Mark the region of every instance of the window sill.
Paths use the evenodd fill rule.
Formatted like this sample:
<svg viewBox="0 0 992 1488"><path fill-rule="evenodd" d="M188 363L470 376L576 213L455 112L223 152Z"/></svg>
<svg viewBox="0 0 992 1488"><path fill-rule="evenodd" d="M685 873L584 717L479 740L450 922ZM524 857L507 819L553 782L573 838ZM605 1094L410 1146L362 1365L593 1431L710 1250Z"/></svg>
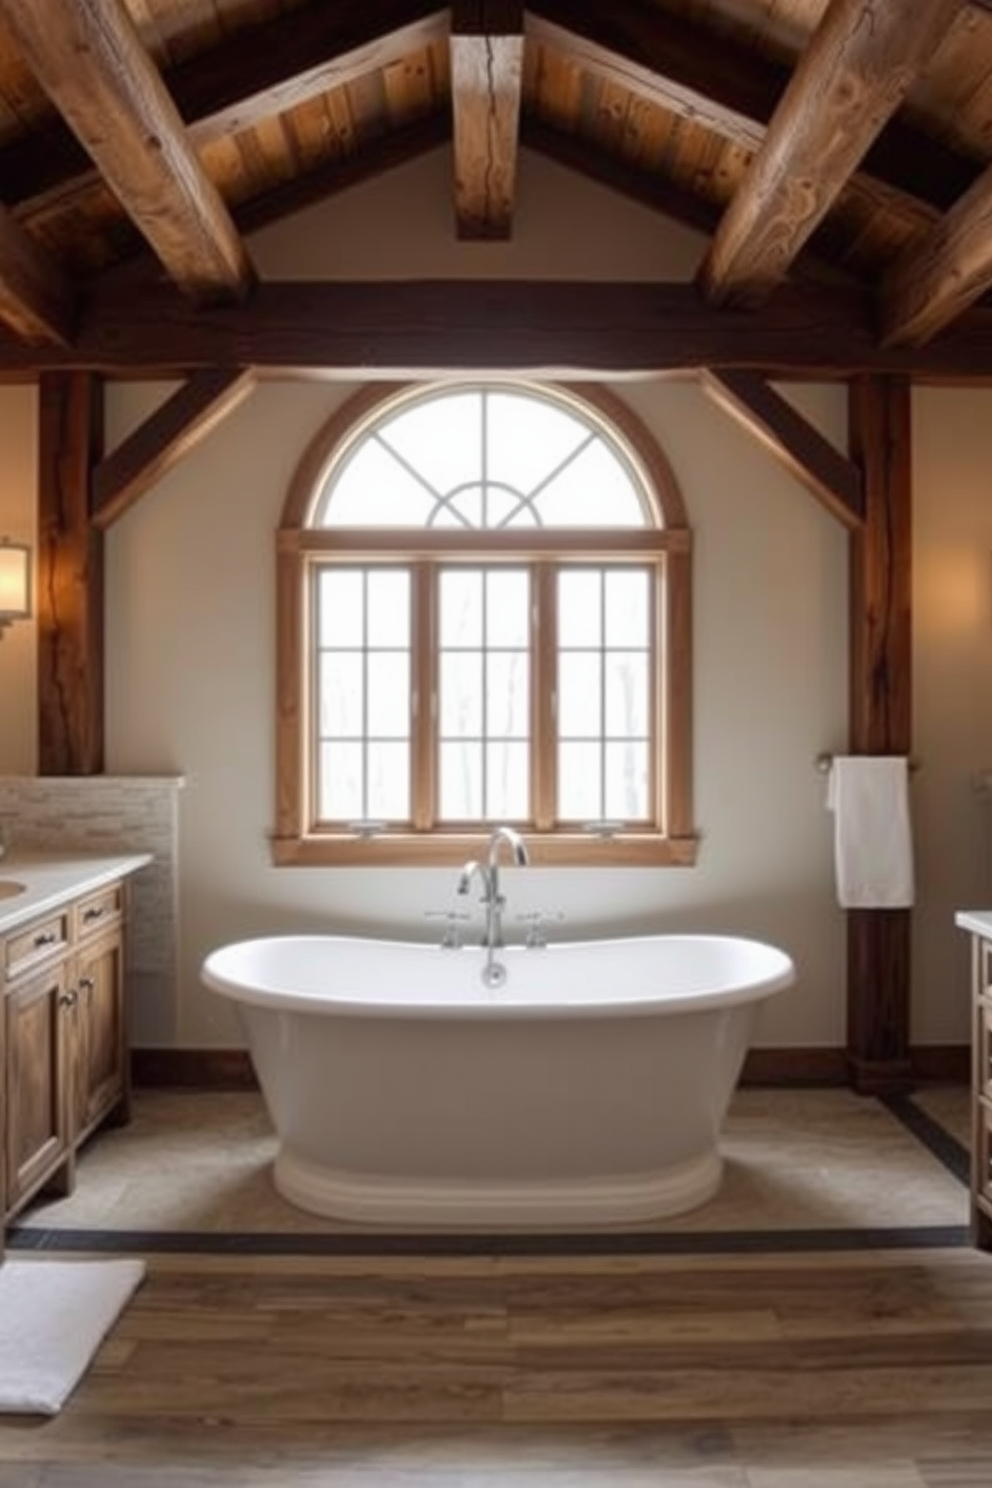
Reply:
<svg viewBox="0 0 992 1488"><path fill-rule="evenodd" d="M460 866L471 858L485 856L489 841L489 831L419 834L382 832L370 837L353 834L315 834L299 837L271 838L272 861L275 866L421 867ZM654 833L618 833L600 838L589 833L540 833L521 829L533 866L691 867L696 863L699 841L697 836L667 837Z"/></svg>

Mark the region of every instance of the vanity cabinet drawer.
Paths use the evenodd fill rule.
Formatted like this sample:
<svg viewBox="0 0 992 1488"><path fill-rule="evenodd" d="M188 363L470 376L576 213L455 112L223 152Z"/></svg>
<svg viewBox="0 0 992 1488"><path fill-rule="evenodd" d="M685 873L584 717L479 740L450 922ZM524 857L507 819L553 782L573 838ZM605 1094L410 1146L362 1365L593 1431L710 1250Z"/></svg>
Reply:
<svg viewBox="0 0 992 1488"><path fill-rule="evenodd" d="M76 939L81 939L119 922L123 911L123 883L114 883L81 899L73 906L75 934Z"/></svg>
<svg viewBox="0 0 992 1488"><path fill-rule="evenodd" d="M68 907L11 934L4 942L4 966L6 977L11 979L53 957L61 955L69 946L71 933L70 912Z"/></svg>

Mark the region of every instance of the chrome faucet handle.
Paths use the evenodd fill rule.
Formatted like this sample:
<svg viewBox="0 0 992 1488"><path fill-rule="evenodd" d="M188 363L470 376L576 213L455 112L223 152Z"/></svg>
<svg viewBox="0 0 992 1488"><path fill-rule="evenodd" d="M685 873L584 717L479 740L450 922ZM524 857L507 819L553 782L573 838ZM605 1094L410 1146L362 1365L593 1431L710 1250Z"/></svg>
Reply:
<svg viewBox="0 0 992 1488"><path fill-rule="evenodd" d="M440 945L444 949L459 949L462 945L461 933L459 927L460 923L468 921L470 917L469 913L453 910L430 910L425 912L425 918L431 920L442 920L446 923Z"/></svg>
<svg viewBox="0 0 992 1488"><path fill-rule="evenodd" d="M564 913L560 911L546 910L538 910L520 913L516 917L520 922L525 923L528 927L525 939L525 946L531 949L547 947L547 939L546 928L549 924L562 922L565 918Z"/></svg>

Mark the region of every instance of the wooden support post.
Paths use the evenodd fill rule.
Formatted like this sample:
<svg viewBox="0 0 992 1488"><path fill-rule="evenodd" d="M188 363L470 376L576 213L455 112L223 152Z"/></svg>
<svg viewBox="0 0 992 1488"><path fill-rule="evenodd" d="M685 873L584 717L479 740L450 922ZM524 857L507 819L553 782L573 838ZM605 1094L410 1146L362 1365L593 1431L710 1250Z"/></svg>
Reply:
<svg viewBox="0 0 992 1488"><path fill-rule="evenodd" d="M102 452L102 380L88 372L42 374L39 387L38 564L39 675L38 680L39 772L43 775L88 775L101 773L104 767L103 536L91 522L91 473Z"/></svg>
<svg viewBox="0 0 992 1488"><path fill-rule="evenodd" d="M850 537L850 747L852 754L909 755L911 748L911 426L910 385L903 379L863 376L851 382L849 400L852 457L859 462L864 478L865 522ZM848 1034L847 1057L852 1086L863 1093L897 1093L910 1087L910 909L867 909L847 911Z"/></svg>

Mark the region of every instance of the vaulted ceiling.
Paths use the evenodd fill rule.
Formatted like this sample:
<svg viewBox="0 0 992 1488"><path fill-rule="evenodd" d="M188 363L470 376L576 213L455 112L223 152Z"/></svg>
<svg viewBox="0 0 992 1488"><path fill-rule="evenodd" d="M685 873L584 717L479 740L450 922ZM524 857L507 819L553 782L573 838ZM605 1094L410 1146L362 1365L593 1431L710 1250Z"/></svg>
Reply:
<svg viewBox="0 0 992 1488"><path fill-rule="evenodd" d="M992 319L981 298L992 282L992 0L533 0L463 0L444 8L418 0L0 0L0 374L29 376L42 369L375 368L549 363L598 370L735 369L844 375L858 368L941 378L992 376ZM246 239L253 229L444 144L451 148L451 232L468 239L512 236L521 149L537 151L709 236L694 284L274 284L259 280Z"/></svg>

